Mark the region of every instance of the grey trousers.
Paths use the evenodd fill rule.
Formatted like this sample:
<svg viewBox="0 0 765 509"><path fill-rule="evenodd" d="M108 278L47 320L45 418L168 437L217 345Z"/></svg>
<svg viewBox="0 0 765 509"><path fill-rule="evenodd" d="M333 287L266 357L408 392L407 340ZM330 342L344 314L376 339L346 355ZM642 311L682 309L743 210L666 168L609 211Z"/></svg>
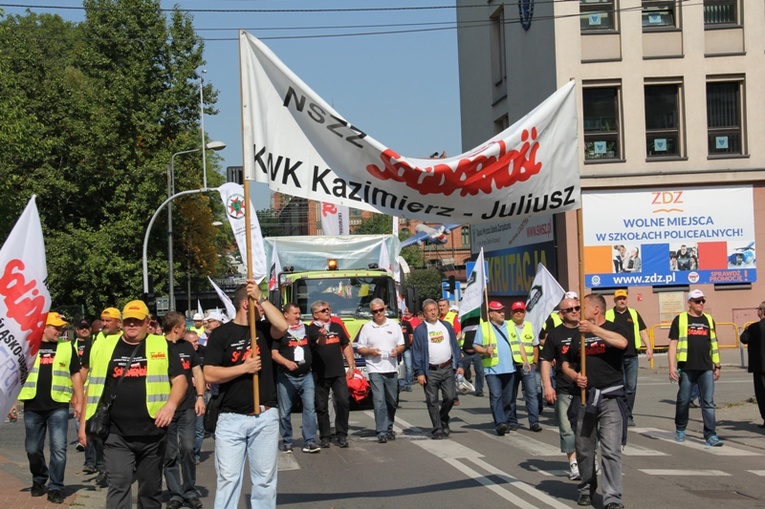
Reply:
<svg viewBox="0 0 765 509"><path fill-rule="evenodd" d="M577 416L577 425L575 435L577 461L581 477L578 487L578 493L592 496L596 490L598 481L595 471L595 449L598 440L600 444L602 463L602 490L604 507L610 503L622 503L622 456L621 451L622 425L622 415L616 398L604 398L597 414L586 414L585 407L580 407Z"/></svg>
<svg viewBox="0 0 765 509"><path fill-rule="evenodd" d="M449 422L449 413L454 403L454 399L457 397L454 371L451 365L443 368L437 369L430 368L426 378L427 382L424 389L428 411L433 427L432 432L444 431L444 427L448 426ZM439 406L439 389L442 394L442 398Z"/></svg>

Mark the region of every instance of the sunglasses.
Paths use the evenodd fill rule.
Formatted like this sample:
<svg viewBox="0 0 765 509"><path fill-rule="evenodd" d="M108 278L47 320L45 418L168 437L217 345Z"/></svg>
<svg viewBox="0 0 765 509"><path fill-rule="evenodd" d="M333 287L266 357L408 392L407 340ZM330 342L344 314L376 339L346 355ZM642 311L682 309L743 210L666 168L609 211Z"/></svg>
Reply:
<svg viewBox="0 0 765 509"><path fill-rule="evenodd" d="M322 313L329 312L330 310L330 308L325 308L315 311L318 313Z"/></svg>
<svg viewBox="0 0 765 509"><path fill-rule="evenodd" d="M705 298L699 298L697 299L691 299L692 302L696 304L703 304L706 302Z"/></svg>
<svg viewBox="0 0 765 509"><path fill-rule="evenodd" d="M371 312L375 314L382 313L386 312L385 311L385 308L381 308L377 309L372 309Z"/></svg>
<svg viewBox="0 0 765 509"><path fill-rule="evenodd" d="M560 311L568 313L575 312L576 310L576 312L580 311L581 307L582 306L576 306L567 308L563 309L560 309Z"/></svg>

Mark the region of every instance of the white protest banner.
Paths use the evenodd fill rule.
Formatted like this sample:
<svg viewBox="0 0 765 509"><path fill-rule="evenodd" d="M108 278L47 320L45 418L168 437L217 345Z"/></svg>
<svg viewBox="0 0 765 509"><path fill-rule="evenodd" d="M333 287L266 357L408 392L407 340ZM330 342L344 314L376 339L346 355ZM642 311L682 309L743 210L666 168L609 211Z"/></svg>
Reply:
<svg viewBox="0 0 765 509"><path fill-rule="evenodd" d="M345 206L339 206L333 203L323 202L321 205L321 218L322 230L324 235L350 235L349 225L350 221L349 211L349 207Z"/></svg>
<svg viewBox="0 0 765 509"><path fill-rule="evenodd" d="M462 322L470 318L480 318L486 285L486 279L483 248L475 261L475 265L468 278L466 289L464 290L462 299L460 303L459 320Z"/></svg>
<svg viewBox="0 0 765 509"><path fill-rule="evenodd" d="M39 348L51 300L47 287L47 269L43 234L34 195L33 196L0 250L0 339L0 416L4 417L15 402L22 386L26 381Z"/></svg>
<svg viewBox="0 0 765 509"><path fill-rule="evenodd" d="M245 230L245 203L243 186L229 181L218 188L220 194L243 261L247 264L247 256ZM252 203L249 203L249 211L251 224L252 266L252 277L259 282L267 275L265 254L261 229Z"/></svg>
<svg viewBox="0 0 765 509"><path fill-rule="evenodd" d="M546 320L553 310L562 300L565 292L558 282L550 273L542 263L538 263L537 272L531 287L526 303L526 309L527 311L526 320L531 322L535 335L539 333Z"/></svg>
<svg viewBox="0 0 765 509"><path fill-rule="evenodd" d="M234 318L236 314L236 310L231 300L212 279L208 275L208 279L222 302L223 302L226 309L226 313L230 319Z"/></svg>
<svg viewBox="0 0 765 509"><path fill-rule="evenodd" d="M404 157L366 134L363 130L347 121L288 68L260 40L241 30L240 37L244 163L245 178L268 184L271 190L300 197L398 216L432 221L475 224L540 214L546 215L580 207L579 159L574 81L567 83L529 113L500 134L465 154L437 159ZM402 115L401 122L412 121Z"/></svg>

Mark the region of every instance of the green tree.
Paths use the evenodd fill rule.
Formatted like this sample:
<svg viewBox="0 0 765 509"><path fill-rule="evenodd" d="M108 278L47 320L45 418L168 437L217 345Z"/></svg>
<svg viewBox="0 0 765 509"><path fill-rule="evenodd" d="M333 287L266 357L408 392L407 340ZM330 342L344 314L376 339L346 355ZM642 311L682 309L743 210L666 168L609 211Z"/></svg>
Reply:
<svg viewBox="0 0 765 509"><path fill-rule="evenodd" d="M371 217L363 218L360 224L353 228L352 234L364 235L385 234L392 234L392 220L391 216L377 213L372 213Z"/></svg>
<svg viewBox="0 0 765 509"><path fill-rule="evenodd" d="M416 289L420 298L420 302L429 298L437 300L442 296L442 283L443 275L441 271L435 268L413 270L407 277L405 283L406 287L412 287Z"/></svg>

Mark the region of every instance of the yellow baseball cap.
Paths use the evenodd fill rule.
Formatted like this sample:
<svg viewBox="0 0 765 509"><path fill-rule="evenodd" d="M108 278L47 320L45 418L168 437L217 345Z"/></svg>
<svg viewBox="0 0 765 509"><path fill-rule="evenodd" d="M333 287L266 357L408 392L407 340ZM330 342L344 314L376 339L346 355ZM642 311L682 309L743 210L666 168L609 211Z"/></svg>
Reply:
<svg viewBox="0 0 765 509"><path fill-rule="evenodd" d="M149 312L148 308L144 302L140 300L133 300L126 304L123 310L122 315L124 321L130 318L141 320L145 320L149 316Z"/></svg>
<svg viewBox="0 0 765 509"><path fill-rule="evenodd" d="M121 315L119 310L118 309L113 307L109 307L109 308L104 309L101 314L101 318L114 318L118 320L122 319L121 318Z"/></svg>
<svg viewBox="0 0 765 509"><path fill-rule="evenodd" d="M614 298L626 297L629 295L628 294L626 290L620 289L621 290L616 290L614 294Z"/></svg>
<svg viewBox="0 0 765 509"><path fill-rule="evenodd" d="M49 312L47 316L46 325L50 325L56 327L60 327L68 325L68 322L64 320L62 316L57 312Z"/></svg>

